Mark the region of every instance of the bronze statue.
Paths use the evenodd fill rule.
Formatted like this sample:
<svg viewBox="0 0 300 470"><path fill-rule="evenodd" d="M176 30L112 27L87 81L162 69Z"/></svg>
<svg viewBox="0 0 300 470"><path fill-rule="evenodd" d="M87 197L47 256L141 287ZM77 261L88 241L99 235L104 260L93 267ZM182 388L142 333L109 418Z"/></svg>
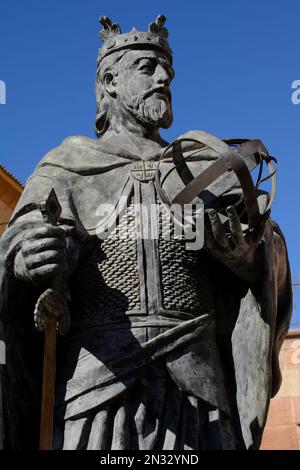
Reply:
<svg viewBox="0 0 300 470"><path fill-rule="evenodd" d="M284 238L277 224L270 219L269 195L251 186L248 171L258 154L271 161L260 141L223 142L205 133L187 133L172 147L162 139L159 130L170 127L173 121L170 88L174 73L164 16L159 16L146 32L132 31L122 35L119 26L106 17L101 17L103 46L98 55L96 86L97 107L96 128L97 140L79 136L70 137L44 157L29 180L1 242L0 280L1 284L1 327L7 350L7 363L2 376L5 448L38 448L42 386L44 336L35 329L33 311L39 313L41 294L55 285L70 310L70 326L66 335L57 337L57 350L53 449L143 449L255 449L259 447L271 397L278 391L281 379L278 354L288 328L291 311L290 272ZM204 246L188 246L186 233L176 234L174 218L162 197L173 192L173 202L185 186L190 188L183 193L189 203L199 192L204 215L194 237L205 229ZM53 189L61 211L55 224L45 223L41 206ZM214 163L228 173L217 181L208 169ZM191 199L191 169L198 170L199 180ZM199 190L201 174L205 175L207 185ZM190 221L198 219L193 212Z"/></svg>

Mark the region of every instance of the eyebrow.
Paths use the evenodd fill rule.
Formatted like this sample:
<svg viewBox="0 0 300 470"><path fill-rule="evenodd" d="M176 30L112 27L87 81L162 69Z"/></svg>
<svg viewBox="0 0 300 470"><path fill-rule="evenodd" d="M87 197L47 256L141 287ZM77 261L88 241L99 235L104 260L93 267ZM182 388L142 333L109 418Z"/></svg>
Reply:
<svg viewBox="0 0 300 470"><path fill-rule="evenodd" d="M149 57L145 56L143 57L139 57L134 61L132 65L136 65L137 64L143 60L152 60L156 59L153 57Z"/></svg>
<svg viewBox="0 0 300 470"><path fill-rule="evenodd" d="M143 56L145 57L139 57L134 61L132 65L136 65L140 63L141 61L146 60L154 60L158 62L166 68L167 68L168 72L171 76L173 78L175 74L175 72L171 64L166 60L160 57L158 59L155 57Z"/></svg>

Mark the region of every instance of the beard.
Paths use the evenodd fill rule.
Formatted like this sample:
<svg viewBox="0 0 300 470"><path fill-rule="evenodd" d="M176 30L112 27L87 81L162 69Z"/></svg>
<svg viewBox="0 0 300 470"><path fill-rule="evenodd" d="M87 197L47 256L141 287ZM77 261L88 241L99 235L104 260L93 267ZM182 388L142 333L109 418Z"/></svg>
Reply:
<svg viewBox="0 0 300 470"><path fill-rule="evenodd" d="M143 95L139 94L130 100L126 97L126 102L125 104L127 109L132 115L135 118L142 123L154 127L168 128L172 125L173 117L171 103L170 99L166 96L159 96L155 93L149 94L149 91L146 95L145 92Z"/></svg>

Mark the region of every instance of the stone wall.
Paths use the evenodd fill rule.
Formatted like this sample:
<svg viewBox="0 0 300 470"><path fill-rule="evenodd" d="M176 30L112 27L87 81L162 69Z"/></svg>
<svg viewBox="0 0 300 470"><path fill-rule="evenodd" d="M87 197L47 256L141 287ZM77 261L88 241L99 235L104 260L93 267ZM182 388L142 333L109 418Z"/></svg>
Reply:
<svg viewBox="0 0 300 470"><path fill-rule="evenodd" d="M4 167L0 165L0 237L3 232L10 217L18 201L23 190L23 186L16 180L14 176L7 171Z"/></svg>
<svg viewBox="0 0 300 470"><path fill-rule="evenodd" d="M261 447L262 450L300 450L300 329L295 330L290 330L286 340L285 341L280 356L280 361L283 379L281 387L277 395L272 399L267 422Z"/></svg>

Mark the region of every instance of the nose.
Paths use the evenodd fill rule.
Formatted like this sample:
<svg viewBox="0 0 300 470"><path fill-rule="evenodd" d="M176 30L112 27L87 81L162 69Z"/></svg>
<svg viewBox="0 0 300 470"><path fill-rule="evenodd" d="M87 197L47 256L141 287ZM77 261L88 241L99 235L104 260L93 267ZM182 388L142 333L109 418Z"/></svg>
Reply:
<svg viewBox="0 0 300 470"><path fill-rule="evenodd" d="M168 86L170 83L170 77L168 73L164 67L160 64L157 64L156 71L155 70L156 80L158 84L161 84Z"/></svg>

